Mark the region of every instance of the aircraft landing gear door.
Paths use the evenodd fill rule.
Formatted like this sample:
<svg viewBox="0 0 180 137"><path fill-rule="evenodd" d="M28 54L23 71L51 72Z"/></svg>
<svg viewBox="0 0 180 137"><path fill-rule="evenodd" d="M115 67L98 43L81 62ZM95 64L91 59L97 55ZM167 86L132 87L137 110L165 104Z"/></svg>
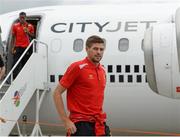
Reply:
<svg viewBox="0 0 180 137"><path fill-rule="evenodd" d="M161 95L171 98L180 98L180 76L178 60L177 48L176 39L176 28L174 23L170 23L166 24L162 24L154 26L150 28L145 32L144 41L144 49L145 63L148 83L151 89L158 94Z"/></svg>

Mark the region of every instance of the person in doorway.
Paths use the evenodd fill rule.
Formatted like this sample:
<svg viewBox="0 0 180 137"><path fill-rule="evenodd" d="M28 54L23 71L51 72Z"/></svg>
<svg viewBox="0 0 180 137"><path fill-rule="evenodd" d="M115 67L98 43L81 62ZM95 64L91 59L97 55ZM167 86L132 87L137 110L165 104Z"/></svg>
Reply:
<svg viewBox="0 0 180 137"><path fill-rule="evenodd" d="M33 36L34 38L34 26L31 24L27 23L26 18L26 13L24 12L20 12L19 15L19 20L18 22L13 24L12 29L13 42L12 46L13 62L13 66L14 66L23 53L30 43L30 40ZM16 69L14 70L13 74L13 78L15 79L19 72L25 64L28 59L29 55L26 54L18 65Z"/></svg>
<svg viewBox="0 0 180 137"><path fill-rule="evenodd" d="M110 130L106 123L106 113L103 112L104 91L106 83L106 76L104 67L100 64L100 60L102 59L105 48L105 44L102 38L98 36L94 35L87 39L86 44L86 48L87 56L85 59L72 63L68 68L56 88L53 95L56 108L64 124L67 131L67 135L76 136L93 136L97 135L98 136L102 135L106 136L110 136ZM70 116L67 116L62 98L62 94L67 88L67 107L70 112Z"/></svg>

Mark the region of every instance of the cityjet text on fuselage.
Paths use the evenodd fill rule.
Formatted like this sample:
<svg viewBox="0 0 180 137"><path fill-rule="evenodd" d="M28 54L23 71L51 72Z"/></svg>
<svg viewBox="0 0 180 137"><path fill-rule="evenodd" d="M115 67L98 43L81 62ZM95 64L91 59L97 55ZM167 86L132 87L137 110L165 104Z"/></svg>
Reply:
<svg viewBox="0 0 180 137"><path fill-rule="evenodd" d="M56 23L51 26L51 31L53 31L55 33L64 33L64 32L68 33L79 32L83 33L89 31L87 30L92 30L92 29L98 32L116 32L120 31L129 32L134 32L138 31L138 28L143 27L146 29L155 23L157 23L157 21L132 21L120 22L122 21L117 22L113 22L107 21L109 22L69 22L71 23L62 22Z"/></svg>

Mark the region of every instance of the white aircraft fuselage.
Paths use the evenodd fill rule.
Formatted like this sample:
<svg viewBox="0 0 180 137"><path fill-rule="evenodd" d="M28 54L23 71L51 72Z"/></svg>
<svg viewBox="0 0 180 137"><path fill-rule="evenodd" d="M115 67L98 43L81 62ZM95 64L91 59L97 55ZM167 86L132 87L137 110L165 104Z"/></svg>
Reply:
<svg viewBox="0 0 180 137"><path fill-rule="evenodd" d="M161 3L135 4L104 5L59 6L38 8L24 10L29 18L38 16L40 20L37 26L36 35L36 39L40 40L48 45L48 86L52 91L47 93L43 101L40 112L40 122L54 123L55 124L62 123L55 108L52 96L53 91L58 83L59 79L64 73L68 66L73 62L82 59L86 57L85 46L85 42L88 37L92 35L98 35L104 38L106 42L106 49L101 63L105 66L107 73L107 82L104 101L104 110L107 114L107 123L112 128L128 129L148 131L173 132L178 133L180 130L180 101L160 96L153 92L148 85L146 77L143 48L142 47L142 42L145 30L149 27L160 23L173 22L176 9L180 6L178 3ZM19 11L6 14L0 15L0 23L2 30L2 41L7 41L10 34L11 25L18 17ZM34 108L35 100L33 97L22 115L27 115L27 119L34 122L35 112ZM61 127L50 127L46 126L42 127L42 131L51 134L59 134ZM75 42L82 43L82 46L75 48ZM64 93L64 101L66 99ZM53 129L56 129L55 133Z"/></svg>

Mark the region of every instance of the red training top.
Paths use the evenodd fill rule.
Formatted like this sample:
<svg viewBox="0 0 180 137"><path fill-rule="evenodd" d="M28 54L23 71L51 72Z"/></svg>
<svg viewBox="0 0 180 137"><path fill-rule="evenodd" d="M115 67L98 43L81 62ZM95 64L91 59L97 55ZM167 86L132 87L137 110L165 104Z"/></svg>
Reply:
<svg viewBox="0 0 180 137"><path fill-rule="evenodd" d="M29 44L30 42L28 34L26 34L26 32L24 30L25 26L27 28L30 33L34 33L34 29L33 25L26 23L27 24L22 24L18 22L19 23L15 23L12 27L12 32L15 36L15 47L21 47L26 48Z"/></svg>
<svg viewBox="0 0 180 137"><path fill-rule="evenodd" d="M102 65L95 66L88 58L85 58L85 59L74 63L70 65L64 75L60 81L60 83L63 87L67 88L67 106L70 112L70 118L73 122L84 121L95 122L95 127L96 135L104 135L104 124L106 117L105 113L103 113L103 108L102 110L104 97L104 92L106 81L105 71Z"/></svg>

